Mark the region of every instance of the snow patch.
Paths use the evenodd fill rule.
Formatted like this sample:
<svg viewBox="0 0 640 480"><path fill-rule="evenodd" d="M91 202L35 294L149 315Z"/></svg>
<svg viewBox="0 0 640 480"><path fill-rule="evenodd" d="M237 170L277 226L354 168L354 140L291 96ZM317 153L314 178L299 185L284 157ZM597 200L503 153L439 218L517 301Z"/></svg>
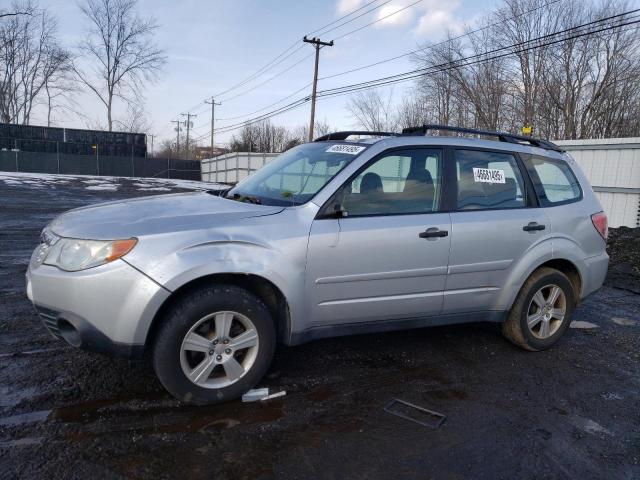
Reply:
<svg viewBox="0 0 640 480"><path fill-rule="evenodd" d="M86 190L99 191L117 191L118 189L118 185L110 184L101 184L99 185L93 185L85 187Z"/></svg>

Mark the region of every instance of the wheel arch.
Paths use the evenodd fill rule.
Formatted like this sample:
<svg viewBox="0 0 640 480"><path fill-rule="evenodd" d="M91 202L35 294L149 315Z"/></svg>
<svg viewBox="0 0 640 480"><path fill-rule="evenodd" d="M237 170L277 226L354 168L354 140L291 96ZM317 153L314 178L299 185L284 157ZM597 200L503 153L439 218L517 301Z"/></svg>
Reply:
<svg viewBox="0 0 640 480"><path fill-rule="evenodd" d="M282 291L271 281L259 275L238 273L215 273L192 279L175 290L165 300L155 314L146 333L144 345L146 351L151 346L167 311L175 302L195 289L204 286L216 284L232 285L247 290L263 301L269 310L275 323L278 342L287 343L290 330L290 315L288 302Z"/></svg>

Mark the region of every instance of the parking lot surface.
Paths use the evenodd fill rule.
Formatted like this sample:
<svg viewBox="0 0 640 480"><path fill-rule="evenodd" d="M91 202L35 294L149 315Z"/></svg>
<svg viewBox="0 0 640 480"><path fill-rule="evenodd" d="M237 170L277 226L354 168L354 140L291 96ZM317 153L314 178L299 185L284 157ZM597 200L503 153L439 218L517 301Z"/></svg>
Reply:
<svg viewBox="0 0 640 480"><path fill-rule="evenodd" d="M76 350L50 337L25 296L24 273L42 228L57 214L82 205L142 195L178 192L198 187L197 183L123 179L67 178L60 176L14 176L0 172L0 478L9 478L383 478L486 479L539 478L640 478L640 232L629 229L614 231L609 251L613 259L605 287L582 303L574 314L574 326L552 350L536 353L524 352L502 338L499 325L481 323L323 340L292 348L279 347L272 367L260 386L287 391L285 396L265 402L245 403L238 401L211 407L185 407L166 394L148 365ZM395 398L444 414L447 419L436 429L388 413L383 408Z"/></svg>

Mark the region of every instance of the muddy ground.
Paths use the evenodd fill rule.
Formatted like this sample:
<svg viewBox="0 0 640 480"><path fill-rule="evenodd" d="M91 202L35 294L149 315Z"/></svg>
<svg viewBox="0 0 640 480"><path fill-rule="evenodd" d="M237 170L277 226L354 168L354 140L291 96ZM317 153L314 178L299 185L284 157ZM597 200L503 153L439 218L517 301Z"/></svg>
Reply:
<svg viewBox="0 0 640 480"><path fill-rule="evenodd" d="M196 408L182 406L165 393L148 365L75 350L49 337L24 294L24 271L41 229L57 213L85 204L140 195L185 190L174 186L140 187L135 180L111 181L111 187L87 189L87 179L5 182L0 177L0 478L366 478L503 479L522 478L640 478L640 232L636 230L613 231L612 270L605 287L580 305L573 318L596 328L572 328L554 349L527 354L501 338L499 325L473 324L324 340L293 348L281 347L263 385L286 390L287 396L261 404L234 402L219 406ZM447 415L444 423L435 430L386 413L383 408L396 397Z"/></svg>

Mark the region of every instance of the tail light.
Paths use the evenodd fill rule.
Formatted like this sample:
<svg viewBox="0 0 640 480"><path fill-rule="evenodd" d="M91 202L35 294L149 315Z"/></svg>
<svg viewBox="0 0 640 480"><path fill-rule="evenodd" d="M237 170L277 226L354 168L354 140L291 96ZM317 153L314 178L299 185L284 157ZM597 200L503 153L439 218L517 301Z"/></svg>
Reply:
<svg viewBox="0 0 640 480"><path fill-rule="evenodd" d="M607 215L603 212L599 212L591 215L591 219L593 224L595 228L606 242L608 235L608 222Z"/></svg>

